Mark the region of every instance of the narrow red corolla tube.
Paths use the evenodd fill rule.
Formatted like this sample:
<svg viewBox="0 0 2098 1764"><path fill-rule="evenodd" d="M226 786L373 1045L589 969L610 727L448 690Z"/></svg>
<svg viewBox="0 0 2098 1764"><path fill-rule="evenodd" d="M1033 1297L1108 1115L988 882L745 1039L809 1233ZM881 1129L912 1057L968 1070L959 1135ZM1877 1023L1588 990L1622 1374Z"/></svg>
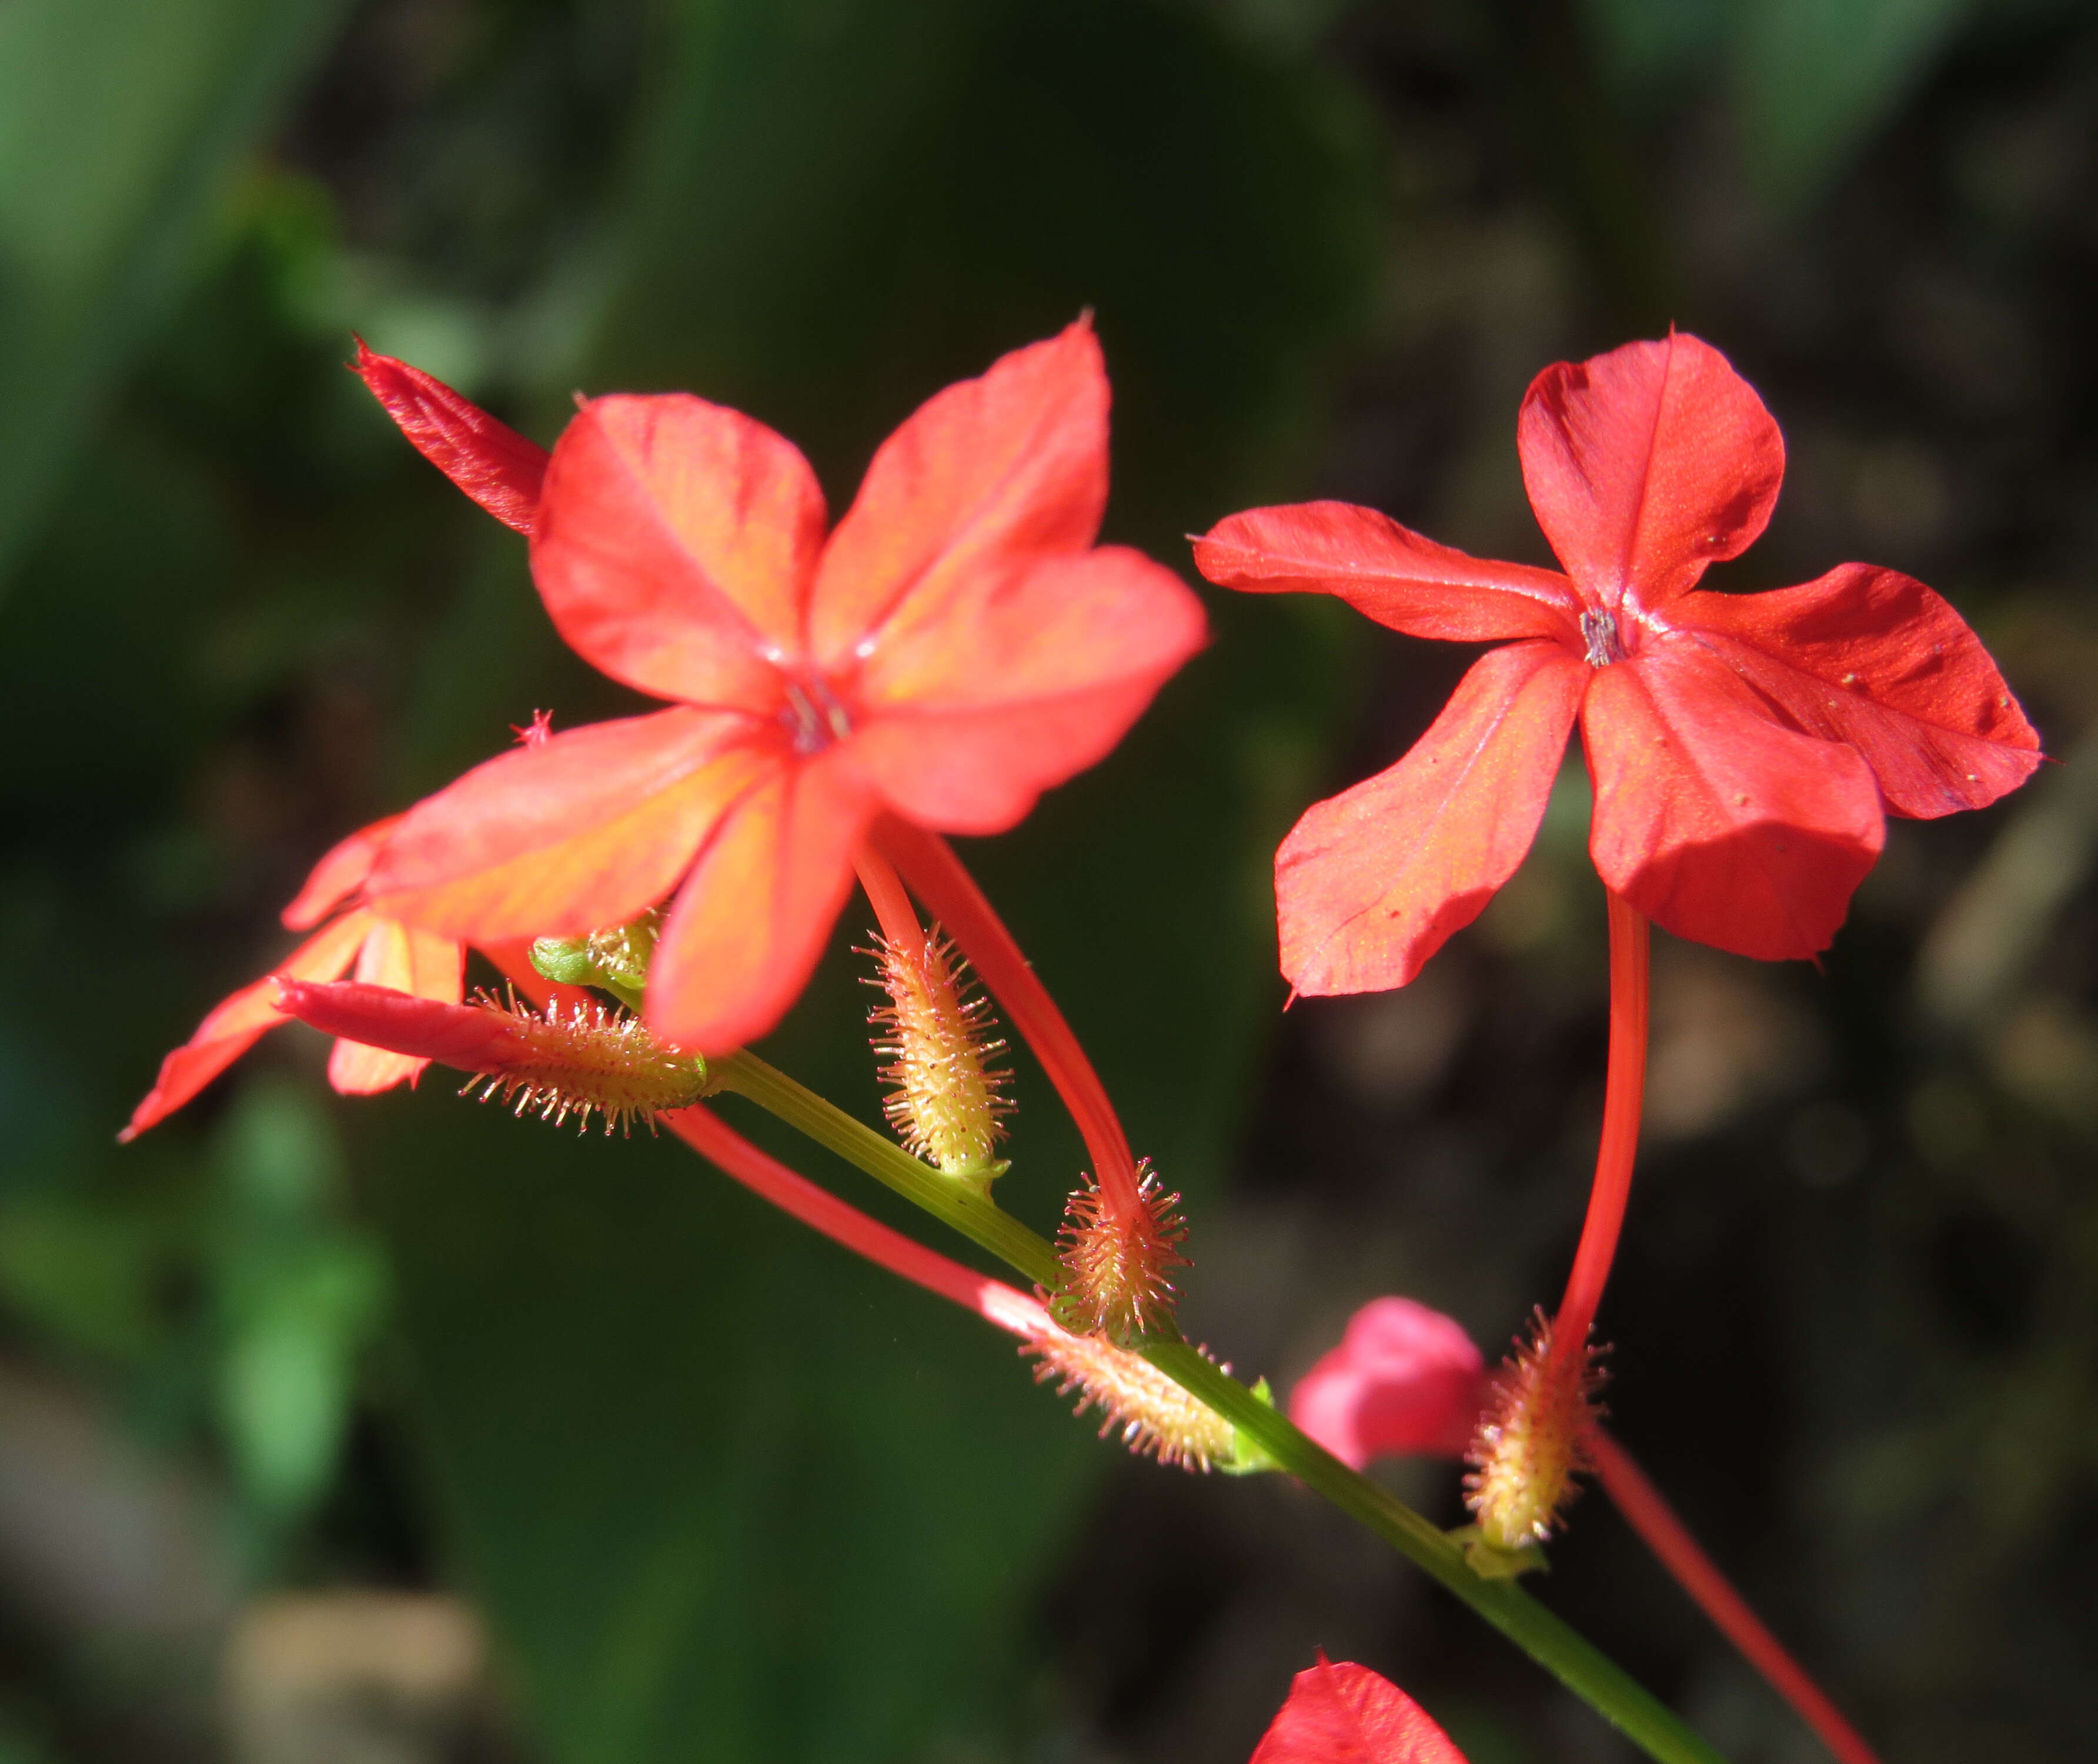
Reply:
<svg viewBox="0 0 2098 1764"><path fill-rule="evenodd" d="M1753 1612L1702 1549L1629 1453L1600 1426L1591 1428L1585 1444L1597 1478L1632 1529L1724 1635L1818 1735L1841 1764L1881 1764L1877 1755Z"/></svg>
<svg viewBox="0 0 2098 1764"><path fill-rule="evenodd" d="M1595 1171L1582 1229L1569 1277L1553 1327L1555 1360L1575 1358L1586 1342L1613 1262L1629 1198L1642 1114L1648 1034L1651 941L1648 920L1619 894L1608 894L1610 967L1610 1011L1604 1110Z"/></svg>
<svg viewBox="0 0 2098 1764"><path fill-rule="evenodd" d="M1611 1010L1604 1104L1596 1166L1580 1239L1560 1309L1504 1366L1494 1381L1470 1456L1468 1500L1486 1542L1503 1551L1544 1542L1576 1492L1575 1472L1588 1468L1593 1398L1601 1383L1590 1336L1622 1229L1630 1195L1642 1114L1649 1019L1650 931L1646 918L1616 892L1608 891Z"/></svg>

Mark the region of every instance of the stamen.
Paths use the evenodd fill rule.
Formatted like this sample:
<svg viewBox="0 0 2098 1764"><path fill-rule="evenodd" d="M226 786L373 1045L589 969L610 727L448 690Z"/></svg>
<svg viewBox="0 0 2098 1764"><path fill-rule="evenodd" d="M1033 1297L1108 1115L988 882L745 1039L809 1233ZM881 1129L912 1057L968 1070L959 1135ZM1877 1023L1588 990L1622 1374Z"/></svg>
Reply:
<svg viewBox="0 0 2098 1764"><path fill-rule="evenodd" d="M1574 1475L1592 1469L1585 1441L1590 1424L1604 1412L1595 1400L1605 1381L1594 1349L1553 1356L1552 1325L1540 1308L1535 1314L1530 1338L1516 1340L1514 1353L1494 1377L1468 1457L1473 1469L1465 1479L1466 1499L1485 1542L1499 1551L1512 1552L1545 1542L1560 1525L1565 1509L1580 1492Z"/></svg>
<svg viewBox="0 0 2098 1764"><path fill-rule="evenodd" d="M1180 1195L1165 1193L1147 1158L1138 1163L1137 1207L1117 1213L1091 1178L1069 1197L1059 1244L1068 1279L1054 1306L1060 1323L1082 1334L1103 1334L1116 1342L1133 1340L1171 1321L1178 1294L1171 1271L1192 1265L1178 1248L1187 1234L1185 1222L1174 1210Z"/></svg>
<svg viewBox="0 0 2098 1764"><path fill-rule="evenodd" d="M1214 1464L1231 1468L1238 1457L1235 1430L1231 1424L1138 1355L1091 1336L1073 1335L1053 1327L1025 1341L1020 1352L1038 1358L1034 1379L1042 1384L1057 1379L1056 1395L1082 1393L1073 1413L1080 1416L1096 1405L1104 1415L1098 1436L1104 1440L1119 1427L1121 1438L1133 1454L1154 1455L1161 1463L1207 1473Z"/></svg>
<svg viewBox="0 0 2098 1764"><path fill-rule="evenodd" d="M947 1174L985 1185L1008 1166L992 1154L1006 1134L1002 1120L1013 1108L1006 1091L1012 1073L988 1063L1007 1045L988 1033L995 1026L988 998L976 990L974 979L954 945L935 927L916 946L879 937L875 948L862 950L880 963L880 974L863 982L884 989L891 1003L870 1012L869 1022L884 1033L871 1044L889 1063L878 1069L880 1081L895 1086L883 1110L905 1147Z"/></svg>

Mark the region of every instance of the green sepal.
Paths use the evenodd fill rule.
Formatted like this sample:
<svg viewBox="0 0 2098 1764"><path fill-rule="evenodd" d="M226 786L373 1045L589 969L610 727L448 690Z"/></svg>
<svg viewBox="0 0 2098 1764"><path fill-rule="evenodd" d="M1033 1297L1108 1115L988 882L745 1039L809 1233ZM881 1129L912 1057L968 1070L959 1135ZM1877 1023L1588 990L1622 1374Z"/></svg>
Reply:
<svg viewBox="0 0 2098 1764"><path fill-rule="evenodd" d="M1512 1551L1490 1542L1475 1524L1452 1529L1446 1535L1462 1547L1467 1564L1480 1578L1490 1581L1514 1580L1526 1573L1549 1572L1549 1564L1541 1547L1530 1544Z"/></svg>
<svg viewBox="0 0 2098 1764"><path fill-rule="evenodd" d="M986 1161L973 1166L952 1169L941 1168L941 1174L987 1200L990 1199L993 1183L1011 1168L1010 1160L997 1159Z"/></svg>
<svg viewBox="0 0 2098 1764"><path fill-rule="evenodd" d="M546 980L563 985L588 986L597 983L599 969L586 941L546 937L535 940L529 949L529 959L533 969Z"/></svg>
<svg viewBox="0 0 2098 1764"><path fill-rule="evenodd" d="M1255 1474L1279 1469L1279 1463L1242 1429L1233 1427L1233 1453L1228 1462L1220 1462L1214 1467L1226 1474L1238 1476ZM1269 1380L1263 1376L1251 1388L1251 1395L1269 1409L1275 1408L1274 1395Z"/></svg>
<svg viewBox="0 0 2098 1764"><path fill-rule="evenodd" d="M533 941L529 956L534 969L550 981L575 986L594 986L609 991L622 1003L638 1009L659 930L661 913L652 909L622 924L594 931L583 938L542 938Z"/></svg>

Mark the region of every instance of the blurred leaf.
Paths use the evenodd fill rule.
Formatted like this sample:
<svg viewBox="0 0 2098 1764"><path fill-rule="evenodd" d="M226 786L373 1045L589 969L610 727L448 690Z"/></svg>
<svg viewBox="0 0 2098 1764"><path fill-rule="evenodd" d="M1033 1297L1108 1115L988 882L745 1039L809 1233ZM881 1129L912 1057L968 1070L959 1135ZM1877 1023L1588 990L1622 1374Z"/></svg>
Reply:
<svg viewBox="0 0 2098 1764"><path fill-rule="evenodd" d="M1975 5L1975 0L1740 0L1732 72L1736 108L1750 167L1767 198L1780 208L1796 208L1817 194L1927 71L1935 53Z"/></svg>
<svg viewBox="0 0 2098 1764"><path fill-rule="evenodd" d="M1028 1382L1009 1343L766 1212L678 1147L573 1143L421 1098L377 1106L390 1131L366 1165L394 1253L437 1463L463 1556L558 1760L888 1760L1011 1722L1025 1605L1108 1451ZM687 387L751 410L806 447L842 508L869 450L924 397L1094 306L1115 382L1117 486L1109 529L1184 564L1180 537L1270 487L1316 416L1334 349L1360 315L1376 255L1371 136L1334 88L1295 68L1256 60L1190 15L1102 0L916 4L692 5L647 124L633 217L634 267L610 307L591 387ZM1196 1254L1262 1038L1280 1007L1266 876L1273 844L1303 801L1340 703L1327 621L1271 607L1218 606L1218 636L1112 761L1050 798L1019 834L968 854L1091 1048L1143 1150L1194 1205ZM769 1054L844 1104L878 1120L849 912L830 964ZM1025 1063L1007 1205L1049 1226L1083 1155ZM515 559L509 599L476 599L485 624L538 619ZM783 1146L793 1161L886 1213L865 1179Z"/></svg>
<svg viewBox="0 0 2098 1764"><path fill-rule="evenodd" d="M220 1418L240 1486L266 1522L295 1516L324 1492L335 1469L353 1396L356 1357L379 1319L386 1294L385 1266L375 1244L332 1218L343 1162L327 1112L307 1090L267 1082L244 1088L219 1138L218 1160L226 1211L218 1225L215 1271L221 1336L217 1393Z"/></svg>
<svg viewBox="0 0 2098 1764"><path fill-rule="evenodd" d="M11 0L0 9L0 573L2 577L80 441L90 432L129 358L201 263L228 178L288 91L325 44L345 0Z"/></svg>
<svg viewBox="0 0 2098 1764"><path fill-rule="evenodd" d="M156 1277L166 1265L169 1249L165 1223L132 1210L85 1202L72 1196L37 1196L11 1203L0 1214L0 1291L9 1305L65 1345L123 1363L142 1357L163 1334L165 1324L156 1305Z"/></svg>

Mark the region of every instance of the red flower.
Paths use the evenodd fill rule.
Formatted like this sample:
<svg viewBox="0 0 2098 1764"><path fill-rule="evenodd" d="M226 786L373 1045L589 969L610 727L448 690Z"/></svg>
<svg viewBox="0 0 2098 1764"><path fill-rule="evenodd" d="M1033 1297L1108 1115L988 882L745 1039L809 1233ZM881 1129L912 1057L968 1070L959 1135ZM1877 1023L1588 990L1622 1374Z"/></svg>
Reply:
<svg viewBox="0 0 2098 1764"><path fill-rule="evenodd" d="M647 1014L656 1033L683 1047L718 1052L769 1029L802 987L851 884L853 850L884 814L941 831L987 834L1014 825L1043 790L1102 757L1205 635L1199 601L1174 575L1129 549L1092 546L1106 497L1108 387L1097 343L1084 320L933 398L877 451L854 507L826 537L823 499L807 463L789 442L750 418L687 395L606 397L586 402L554 450L531 528L533 577L564 638L606 674L675 708L570 731L487 763L404 818L371 877L383 910L444 934L479 941L581 933L621 922L675 893L652 966ZM366 367L421 448L485 503L491 482L524 496L528 461L507 441L483 462L476 429L423 388L414 402L381 368Z"/></svg>
<svg viewBox="0 0 2098 1764"><path fill-rule="evenodd" d="M1677 935L1763 959L1806 957L1827 946L1884 841L1883 813L1924 818L1986 805L2021 783L2039 764L2038 740L1977 637L1938 595L1898 573L1853 563L1802 586L1743 596L1698 589L1706 564L1739 555L1767 524L1783 476L1783 441L1768 411L1720 354L1692 336L1676 334L1543 372L1521 406L1517 440L1531 504L1566 573L1473 558L1425 539L1374 511L1331 502L1255 511L1227 518L1196 546L1197 567L1213 581L1247 590L1330 592L1401 632L1455 641L1511 640L1476 662L1429 733L1394 767L1307 811L1276 856L1283 972L1306 994L1367 992L1405 984L1451 933L1474 919L1529 849L1576 717L1595 794L1590 851L1607 885Z"/></svg>
<svg viewBox="0 0 2098 1764"><path fill-rule="evenodd" d="M1367 1667L1350 1662L1330 1663L1321 1652L1315 1666L1296 1675L1288 1697L1257 1748L1248 1764L1466 1764L1463 1755L1434 1721L1399 1688Z"/></svg>
<svg viewBox="0 0 2098 1764"><path fill-rule="evenodd" d="M1486 1397L1486 1374L1481 1353L1456 1321L1408 1297L1387 1297L1370 1301L1352 1317L1341 1342L1320 1358L1295 1388L1288 1403L1289 1418L1301 1431L1358 1472L1376 1458L1421 1455L1462 1458L1469 1446Z"/></svg>
<svg viewBox="0 0 2098 1764"><path fill-rule="evenodd" d="M126 1143L186 1104L270 1031L293 1019L277 1002L279 979L331 981L350 973L359 981L452 1004L462 997L464 949L458 941L396 921L358 903L341 913L266 976L235 992L208 1014L188 1042L166 1055L154 1086L138 1104L119 1139ZM309 931L358 893L391 832L399 823L397 816L353 832L323 858L281 918L289 930ZM340 1038L331 1055L327 1073L332 1086L343 1094L374 1094L418 1077L428 1061ZM573 992L538 979L521 946L488 950L495 964L543 1003L552 995Z"/></svg>

